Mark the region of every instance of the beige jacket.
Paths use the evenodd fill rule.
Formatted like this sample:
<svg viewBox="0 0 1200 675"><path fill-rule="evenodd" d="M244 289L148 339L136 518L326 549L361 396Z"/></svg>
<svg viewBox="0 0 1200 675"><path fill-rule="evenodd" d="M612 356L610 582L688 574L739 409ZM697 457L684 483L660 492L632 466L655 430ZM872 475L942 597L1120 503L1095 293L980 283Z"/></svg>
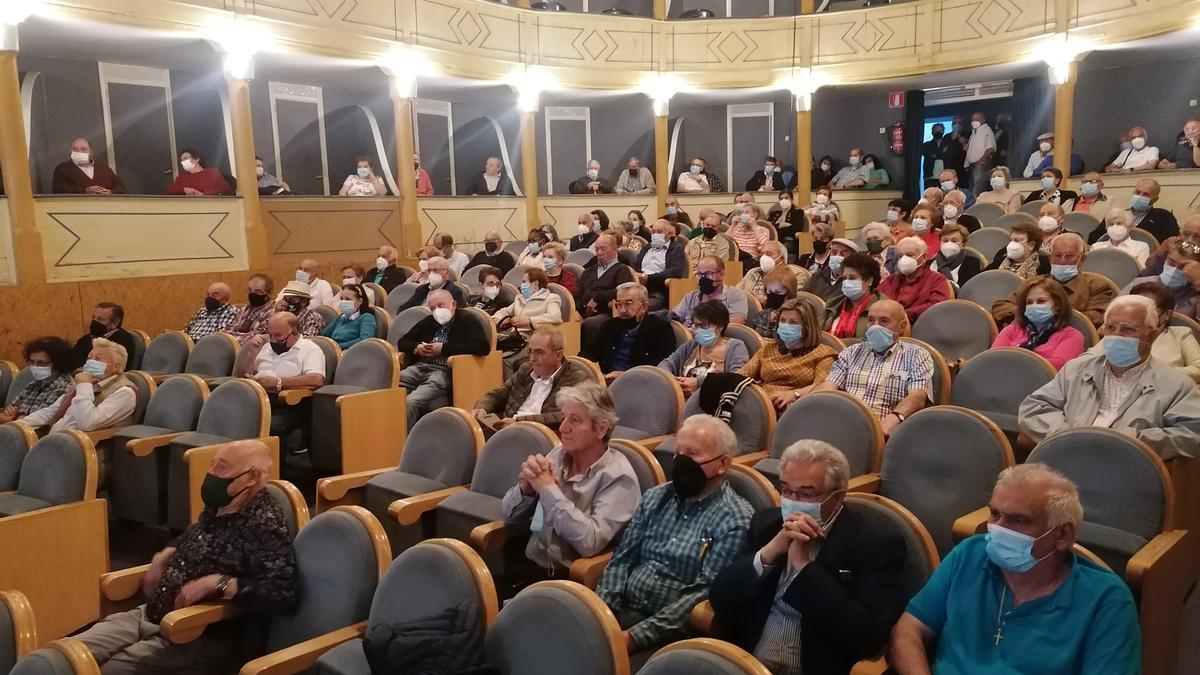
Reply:
<svg viewBox="0 0 1200 675"><path fill-rule="evenodd" d="M561 298L556 294L548 290L544 289L537 292L527 300L519 295L512 304L499 310L492 316L498 326L504 318L524 317L531 320L531 327L517 329L527 340L534 329L542 325L556 325L562 323Z"/></svg>

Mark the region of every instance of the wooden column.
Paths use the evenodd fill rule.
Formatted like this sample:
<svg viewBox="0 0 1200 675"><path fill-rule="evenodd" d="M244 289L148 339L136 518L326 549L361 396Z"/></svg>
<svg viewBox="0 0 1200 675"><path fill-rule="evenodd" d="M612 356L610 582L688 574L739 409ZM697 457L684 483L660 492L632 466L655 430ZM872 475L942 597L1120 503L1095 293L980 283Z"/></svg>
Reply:
<svg viewBox="0 0 1200 675"><path fill-rule="evenodd" d="M20 284L40 283L45 281L45 268L41 238L34 218L34 203L28 159L28 148L25 136L17 63L17 53L14 39L13 50L0 51L0 164L3 170L3 182L12 229L13 258L17 279ZM15 34L16 27L0 26L0 30L11 30Z"/></svg>
<svg viewBox="0 0 1200 675"><path fill-rule="evenodd" d="M666 114L654 116L655 169L657 212L652 215L656 217L665 213L666 201L669 195L672 178L670 174L669 153L668 118Z"/></svg>
<svg viewBox="0 0 1200 675"><path fill-rule="evenodd" d="M812 187L811 183L812 155L812 129L811 110L796 110L796 157L797 185L794 196L794 203L798 206L810 203Z"/></svg>
<svg viewBox="0 0 1200 675"><path fill-rule="evenodd" d="M800 13L806 15L815 14L815 0L801 0L800 7Z"/></svg>
<svg viewBox="0 0 1200 675"><path fill-rule="evenodd" d="M522 163L521 182L525 200L527 229L532 230L540 226L541 222L541 215L539 211L538 188L538 166L536 146L536 111L521 111L521 159Z"/></svg>
<svg viewBox="0 0 1200 675"><path fill-rule="evenodd" d="M668 0L653 0L653 18L657 20L667 20Z"/></svg>
<svg viewBox="0 0 1200 675"><path fill-rule="evenodd" d="M523 8L529 8L532 0L515 0L515 6Z"/></svg>
<svg viewBox="0 0 1200 675"><path fill-rule="evenodd" d="M393 104L398 174L397 178L402 204L402 239L396 243L401 258L415 258L424 241L424 237L419 217L416 187L416 173L412 161L414 146L412 98L398 93L393 85Z"/></svg>
<svg viewBox="0 0 1200 675"><path fill-rule="evenodd" d="M231 159L236 171L238 188L243 207L249 268L259 270L268 268L270 264L267 235L261 219L260 197L258 192L249 85L249 80L226 75L234 145L231 149Z"/></svg>
<svg viewBox="0 0 1200 675"><path fill-rule="evenodd" d="M1054 128L1054 166L1061 171L1064 177L1063 186L1067 185L1066 177L1070 175L1070 163L1072 151L1073 118L1074 110L1074 94L1078 71L1078 62L1072 60L1068 67L1068 77L1065 83L1056 85Z"/></svg>

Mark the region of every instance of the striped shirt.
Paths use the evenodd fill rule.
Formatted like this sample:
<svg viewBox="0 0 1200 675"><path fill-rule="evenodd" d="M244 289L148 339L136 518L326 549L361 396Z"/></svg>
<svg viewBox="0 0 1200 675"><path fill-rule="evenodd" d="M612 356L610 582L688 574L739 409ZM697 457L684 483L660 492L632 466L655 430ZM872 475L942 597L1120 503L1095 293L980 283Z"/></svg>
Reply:
<svg viewBox="0 0 1200 675"><path fill-rule="evenodd" d="M615 613L633 614L645 618L628 628L635 650L643 650L682 638L691 612L695 606L707 598L709 586L718 574L733 561L744 548L752 512L750 505L733 491L727 483L703 498L684 501L679 500L672 483L652 488L644 494L612 559L599 581L596 592Z"/></svg>
<svg viewBox="0 0 1200 675"><path fill-rule="evenodd" d="M761 248L770 239L769 230L752 222L748 228L738 224L729 228L726 234L735 241L741 253L757 258L761 255Z"/></svg>
<svg viewBox="0 0 1200 675"><path fill-rule="evenodd" d="M275 310L275 305L271 301L257 307L253 307L248 305L238 310L222 330L234 336L240 343L245 344L248 340L256 335L267 333L267 323Z"/></svg>
<svg viewBox="0 0 1200 675"><path fill-rule="evenodd" d="M932 391L933 360L924 349L914 344L898 341L892 348L881 354L877 353L865 342L852 345L840 353L829 374L827 381L836 384L839 389L858 398L882 419L893 412L895 406L911 392L917 390Z"/></svg>
<svg viewBox="0 0 1200 675"><path fill-rule="evenodd" d="M438 330L434 335L432 339L432 343L440 343L444 345L448 341L449 333L449 329L448 324L440 326ZM443 356L430 357L422 358L421 361L427 363L441 366L448 367L448 357Z"/></svg>

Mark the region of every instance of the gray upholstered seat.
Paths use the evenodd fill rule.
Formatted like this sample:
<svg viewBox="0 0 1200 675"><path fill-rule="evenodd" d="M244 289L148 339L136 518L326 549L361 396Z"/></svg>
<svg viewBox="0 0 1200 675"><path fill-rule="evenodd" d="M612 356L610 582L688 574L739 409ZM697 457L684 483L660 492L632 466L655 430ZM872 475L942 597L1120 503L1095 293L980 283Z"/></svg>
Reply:
<svg viewBox="0 0 1200 675"><path fill-rule="evenodd" d="M644 675L759 675L770 672L748 653L729 643L709 639L707 640L689 640L671 645L655 654L649 660L638 672Z"/></svg>
<svg viewBox="0 0 1200 675"><path fill-rule="evenodd" d="M319 305L313 309L322 319L325 325L327 325L337 319L338 311L326 305Z"/></svg>
<svg viewBox="0 0 1200 675"><path fill-rule="evenodd" d="M726 473L726 480L732 490L750 504L754 512L779 505L778 495L763 476L757 474L753 469L749 469L740 465L735 465Z"/></svg>
<svg viewBox="0 0 1200 675"><path fill-rule="evenodd" d="M418 284L407 282L397 286L389 293L385 302L385 308L389 314L396 316L400 307L404 305L415 294Z"/></svg>
<svg viewBox="0 0 1200 675"><path fill-rule="evenodd" d="M991 227L1002 229L1007 232L1011 232L1012 226L1017 223L1021 222L1036 226L1036 219L1028 214L1018 212L1014 212L1002 216L992 223Z"/></svg>
<svg viewBox="0 0 1200 675"><path fill-rule="evenodd" d="M0 495L0 517L78 501L85 499L88 477L88 455L93 454L92 462L94 466L94 449L82 433L55 432L48 435L38 441L26 454L22 463L19 480L15 493Z"/></svg>
<svg viewBox="0 0 1200 675"><path fill-rule="evenodd" d="M882 525L897 532L905 543L904 579L906 595L909 599L923 588L932 572L940 562L936 550L930 550L929 546L932 542L928 531L921 522L905 517L911 515L902 513L903 507L892 500L873 495L852 492L847 494L846 505L854 509L866 519Z"/></svg>
<svg viewBox="0 0 1200 675"><path fill-rule="evenodd" d="M146 334L139 330L134 329L130 329L126 331L131 338L133 344L133 348L132 352L127 354L126 370L137 370L141 369L141 365L148 346L148 340Z"/></svg>
<svg viewBox="0 0 1200 675"><path fill-rule="evenodd" d="M15 424L0 425L0 492L6 492L15 490L19 481L22 464L29 449L31 438L27 436L22 427Z"/></svg>
<svg viewBox="0 0 1200 675"><path fill-rule="evenodd" d="M617 438L635 439L672 434L677 430L680 421L682 396L680 386L668 372L653 366L638 366L624 372L613 381L609 388L615 405L618 421L613 436Z"/></svg>
<svg viewBox="0 0 1200 675"><path fill-rule="evenodd" d="M141 369L153 375L175 374L183 372L193 345L192 340L184 333L177 331L167 331L154 338L147 347L143 360Z"/></svg>
<svg viewBox="0 0 1200 675"><path fill-rule="evenodd" d="M1020 206L1017 212L1027 214L1035 218L1039 216L1040 209L1046 204L1048 203L1046 200L1040 199L1024 203Z"/></svg>
<svg viewBox="0 0 1200 675"><path fill-rule="evenodd" d="M313 336L310 340L320 348L325 360L325 383L332 383L335 379L338 366L339 367L343 349L335 341L330 338L322 336Z"/></svg>
<svg viewBox="0 0 1200 675"><path fill-rule="evenodd" d="M29 383L34 380L32 372L28 366L18 371L11 381L6 383L0 383L0 389L6 389L6 395L4 396L5 406L12 405L16 399ZM8 378L7 369L0 369L0 379Z"/></svg>
<svg viewBox="0 0 1200 675"><path fill-rule="evenodd" d="M734 408L730 425L738 440L737 456L767 449L771 441L776 421L775 411L762 389L755 385L744 389ZM675 451L675 438L671 437L665 440L655 448L654 453L662 466L666 475L670 475ZM683 420L695 414L704 414L699 403L699 391L687 399L683 414Z"/></svg>
<svg viewBox="0 0 1200 675"><path fill-rule="evenodd" d="M1088 212L1067 212L1064 217L1064 229L1074 232L1082 236L1086 240L1096 228L1100 226L1100 221Z"/></svg>
<svg viewBox="0 0 1200 675"><path fill-rule="evenodd" d="M931 385L932 391L928 392L930 400L936 405L948 403L951 384L951 376L945 358L929 344L915 338L906 337L901 340L920 347L925 350L933 362L933 373L931 379Z"/></svg>
<svg viewBox="0 0 1200 675"><path fill-rule="evenodd" d="M743 324L730 323L726 329L725 334L728 338L737 339L743 342L746 347L750 357L753 357L758 350L763 346L764 342L762 336L752 329Z"/></svg>
<svg viewBox="0 0 1200 675"><path fill-rule="evenodd" d="M506 284L510 284L517 287L522 283L524 273L528 266L515 266L502 277L502 282Z"/></svg>
<svg viewBox="0 0 1200 675"><path fill-rule="evenodd" d="M964 212L977 218L982 226L988 226L1000 217L1004 215L1004 209L999 204L984 202L977 202Z"/></svg>
<svg viewBox="0 0 1200 675"><path fill-rule="evenodd" d="M465 270L461 277L461 282L466 285L472 295L481 295L483 283L479 281L479 272L490 265L477 265Z"/></svg>
<svg viewBox="0 0 1200 675"><path fill-rule="evenodd" d="M62 652L50 647L45 647L30 653L12 668L9 675L75 675L76 671Z"/></svg>
<svg viewBox="0 0 1200 675"><path fill-rule="evenodd" d="M376 331L374 337L387 341L386 340L389 334L392 318L383 307L371 307L370 310L376 322Z"/></svg>
<svg viewBox="0 0 1200 675"><path fill-rule="evenodd" d="M368 297L372 306L382 308L386 305L387 293L381 285L371 282L365 282L363 285L368 292Z"/></svg>
<svg viewBox="0 0 1200 675"><path fill-rule="evenodd" d="M1089 349L1098 343L1100 337L1094 325L1088 317L1078 310L1072 310L1072 315L1070 321L1070 326L1076 329L1083 337L1085 350Z"/></svg>
<svg viewBox="0 0 1200 675"><path fill-rule="evenodd" d="M958 299L973 302L988 311L996 301L1008 298L1017 291L1021 283L1021 278L1017 275L1006 270L986 270L974 276L961 287L957 295Z"/></svg>
<svg viewBox="0 0 1200 675"><path fill-rule="evenodd" d="M929 530L938 548L939 554L944 556L953 546L952 528L956 519L988 504L998 473L1013 463L1012 451L997 427L979 414L958 407L940 406L925 409L913 415L897 428L887 442L883 456L879 494L894 500L912 512Z"/></svg>
<svg viewBox="0 0 1200 675"><path fill-rule="evenodd" d="M609 444L610 448L622 454L630 463L639 484L639 488L642 493L665 481L665 477L661 472L661 468L643 446L638 445L639 450L635 450L636 441L614 439Z"/></svg>
<svg viewBox="0 0 1200 675"><path fill-rule="evenodd" d="M1019 405L1028 395L1050 381L1055 375L1052 366L1041 357L1031 351L1018 348L999 348L986 351L969 360L960 370L955 380L950 403L981 413L997 424L1012 440L1019 431L1017 416Z"/></svg>
<svg viewBox="0 0 1200 675"><path fill-rule="evenodd" d="M579 249L568 253L565 263L585 266L594 258L594 252L589 249Z"/></svg>
<svg viewBox="0 0 1200 675"><path fill-rule="evenodd" d="M1119 287L1123 288L1139 274L1138 264L1135 258L1121 250L1112 248L1104 248L1090 251L1080 267L1081 270L1099 274L1113 281Z"/></svg>
<svg viewBox="0 0 1200 675"><path fill-rule="evenodd" d="M293 485L280 481L269 481L263 488L280 508L284 516L288 532L290 538L294 539L303 525L307 523L308 518L307 511L307 504L303 505L304 513L300 516L296 511L296 507L283 486L288 486L301 500L302 497ZM303 518L304 522L298 522L298 516Z"/></svg>
<svg viewBox="0 0 1200 675"><path fill-rule="evenodd" d="M225 377L230 375L233 371L235 359L238 349L237 343L226 334L216 333L204 337L196 343L188 357L185 367L184 372L198 375L204 377Z"/></svg>
<svg viewBox="0 0 1200 675"><path fill-rule="evenodd" d="M572 313L575 307L574 303L574 299L570 292L564 287L558 284L550 283L546 288L559 297L562 314L562 318L564 322L572 320Z"/></svg>
<svg viewBox="0 0 1200 675"><path fill-rule="evenodd" d="M394 318L391 324L387 338L387 342L393 345L397 344L398 340L408 333L416 324L431 314L431 310L424 306L419 306L406 309Z"/></svg>
<svg viewBox="0 0 1200 675"><path fill-rule="evenodd" d="M329 384L315 390L311 403L309 445L312 466L322 473L342 474L342 433L341 416L336 403L340 396L393 387L398 375L395 371L394 351L384 341L369 339L353 345L342 354L337 370Z"/></svg>
<svg viewBox="0 0 1200 675"><path fill-rule="evenodd" d="M8 400L13 389L12 385L17 372L15 365L7 361L0 361L0 396Z"/></svg>
<svg viewBox="0 0 1200 675"><path fill-rule="evenodd" d="M912 336L930 344L946 359L968 359L990 348L997 332L995 323L989 312L973 302L962 300L945 300L930 307L917 319L912 329Z"/></svg>
<svg viewBox="0 0 1200 675"><path fill-rule="evenodd" d="M851 477L876 471L883 442L882 430L877 419L857 398L841 392L818 392L803 397L788 407L779 419L772 444L770 457L757 463L754 468L773 481L778 481L779 458L787 447L801 439L815 439L830 443L845 455L849 463Z"/></svg>
<svg viewBox="0 0 1200 675"><path fill-rule="evenodd" d="M1009 241L1009 235L1010 229L993 226L985 226L969 235L968 245L988 257L990 262L991 258L1006 247Z"/></svg>
<svg viewBox="0 0 1200 675"><path fill-rule="evenodd" d="M8 673L13 667L17 660L18 638L17 632L22 628L17 626L18 618L13 607L8 603L9 597L20 600L23 606L27 606L27 601L23 596L11 591L7 593L0 592L0 673Z"/></svg>
<svg viewBox="0 0 1200 675"><path fill-rule="evenodd" d="M568 260L562 264L562 270L570 272L575 275L576 279L581 279L584 271L582 264L573 263Z"/></svg>
<svg viewBox="0 0 1200 675"><path fill-rule="evenodd" d="M581 595L591 591L562 582L543 582L525 589L505 605L485 637L486 661L504 675L606 675L628 669L627 664L614 663L614 659L625 660L624 650L611 650L610 635L620 635L615 619L610 612L601 611L603 604L586 602Z"/></svg>

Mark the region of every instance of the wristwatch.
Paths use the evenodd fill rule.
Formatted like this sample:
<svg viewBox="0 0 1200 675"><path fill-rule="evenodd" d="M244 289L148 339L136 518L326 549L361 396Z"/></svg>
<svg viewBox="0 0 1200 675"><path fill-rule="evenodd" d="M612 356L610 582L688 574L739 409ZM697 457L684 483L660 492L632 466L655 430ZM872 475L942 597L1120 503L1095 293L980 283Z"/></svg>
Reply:
<svg viewBox="0 0 1200 675"><path fill-rule="evenodd" d="M217 585L214 589L215 595L219 598L224 598L226 592L232 580L232 577L228 575L222 575Z"/></svg>
<svg viewBox="0 0 1200 675"><path fill-rule="evenodd" d="M894 412L890 413L897 417L900 422L901 422L905 421L906 417L907 416L897 411L892 411Z"/></svg>

